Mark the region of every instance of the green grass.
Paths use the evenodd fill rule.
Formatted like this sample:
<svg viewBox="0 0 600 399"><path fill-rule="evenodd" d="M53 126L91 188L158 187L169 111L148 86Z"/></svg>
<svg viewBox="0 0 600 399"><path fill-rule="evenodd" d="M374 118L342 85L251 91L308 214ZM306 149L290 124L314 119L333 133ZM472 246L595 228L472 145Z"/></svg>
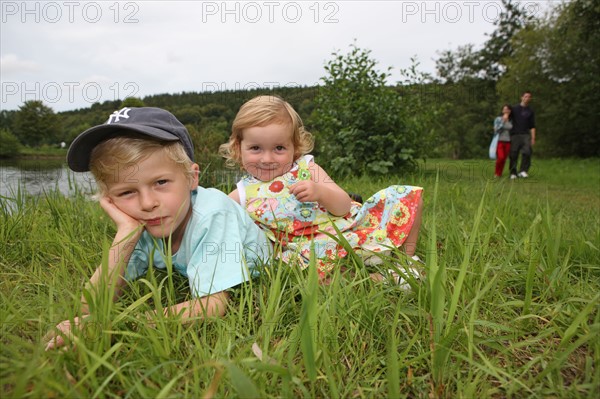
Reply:
<svg viewBox="0 0 600 399"><path fill-rule="evenodd" d="M1 305L0 392L2 398L125 397L313 397L584 398L595 397L600 390L600 165L598 160L535 160L530 180L492 180L493 162L430 160L412 175L379 179L357 178L340 182L342 186L365 197L390 184L411 184L425 187L423 222L417 253L426 261L427 278L408 293L388 284L372 282L364 265L353 256L342 263L357 272L351 276L336 274L331 286L318 285L314 266L302 272L274 262L260 277L234 290L226 317L183 325L175 318L156 317L154 328L141 318L145 311L187 298L186 280L156 272L129 286L120 302L112 303L107 295L100 295L93 306L102 310L76 336L76 350L45 352L42 337L59 321L76 315L83 286L99 262L114 229L97 204L80 195L66 199L55 193L32 199L15 192L15 199L0 199L0 301Z"/></svg>
<svg viewBox="0 0 600 399"><path fill-rule="evenodd" d="M19 154L19 158L58 158L65 159L67 152L67 148L60 148L56 146L46 145L38 147L21 147L21 150Z"/></svg>

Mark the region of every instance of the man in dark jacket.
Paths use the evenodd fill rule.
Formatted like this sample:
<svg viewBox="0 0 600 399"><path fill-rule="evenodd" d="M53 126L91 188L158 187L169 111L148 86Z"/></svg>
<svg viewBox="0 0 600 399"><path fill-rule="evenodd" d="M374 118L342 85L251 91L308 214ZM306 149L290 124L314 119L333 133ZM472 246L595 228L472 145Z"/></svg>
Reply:
<svg viewBox="0 0 600 399"><path fill-rule="evenodd" d="M511 131L511 144L509 158L510 178L515 179L518 177L525 178L529 177L528 173L531 163L532 148L535 144L536 132L534 111L528 106L532 98L531 92L525 91L521 98L521 103L512 107L512 117L513 127ZM517 172L517 165L520 152L522 156L519 174Z"/></svg>

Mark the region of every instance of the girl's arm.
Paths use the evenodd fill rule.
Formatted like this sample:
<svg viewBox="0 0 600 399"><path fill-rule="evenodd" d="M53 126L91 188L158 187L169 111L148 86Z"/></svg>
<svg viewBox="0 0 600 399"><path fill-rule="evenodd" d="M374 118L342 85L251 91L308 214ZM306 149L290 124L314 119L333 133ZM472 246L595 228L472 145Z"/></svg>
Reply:
<svg viewBox="0 0 600 399"><path fill-rule="evenodd" d="M336 184L319 165L313 162L310 166L311 174L311 180L300 181L290 186L290 193L296 196L297 199L302 202L317 202L326 209L330 213L335 216L343 216L349 212L351 205L351 200L347 193Z"/></svg>
<svg viewBox="0 0 600 399"><path fill-rule="evenodd" d="M240 199L238 191L238 189L233 190L228 196L232 199L239 204L240 203Z"/></svg>
<svg viewBox="0 0 600 399"><path fill-rule="evenodd" d="M502 131L504 126L504 122L502 118L502 117L499 116L495 118L494 123L494 133L496 134L500 134Z"/></svg>

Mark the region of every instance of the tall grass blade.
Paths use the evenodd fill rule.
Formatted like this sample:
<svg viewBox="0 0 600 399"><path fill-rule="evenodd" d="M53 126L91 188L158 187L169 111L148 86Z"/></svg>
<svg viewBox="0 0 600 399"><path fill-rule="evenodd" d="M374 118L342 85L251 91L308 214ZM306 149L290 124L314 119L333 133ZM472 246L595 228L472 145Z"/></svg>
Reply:
<svg viewBox="0 0 600 399"><path fill-rule="evenodd" d="M558 347L564 347L572 338L576 333L577 329L583 324L590 314L595 311L598 311L600 307L600 293L597 293L581 311L577 313L572 322L564 333L563 337Z"/></svg>
<svg viewBox="0 0 600 399"><path fill-rule="evenodd" d="M447 320L445 334L448 334L453 322L457 307L460 295L461 295L463 284L471 258L475 244L478 234L483 212L486 197L484 192L481 198L477 212L474 220L472 229L470 234L457 279L456 280L451 298L447 316Z"/></svg>
<svg viewBox="0 0 600 399"><path fill-rule="evenodd" d="M302 295L302 306L299 325L300 335L300 344L308 377L313 384L317 377L316 352L316 335L315 333L317 313L317 300L318 278L315 253L314 252L314 246L311 246L311 255L308 270L308 280Z"/></svg>
<svg viewBox="0 0 600 399"><path fill-rule="evenodd" d="M245 398L252 399L262 397L259 393L257 388L250 378L238 367L234 364L230 362L221 362L226 368L229 372L231 384L241 398Z"/></svg>
<svg viewBox="0 0 600 399"><path fill-rule="evenodd" d="M447 351L441 346L442 336L442 332L444 328L445 284L445 268L444 264L438 264L437 251L436 217L437 203L437 194L439 183L439 170L437 170L433 196L433 211L431 217L431 230L429 240L428 251L426 259L427 277L429 281L430 312L430 347L432 358L432 374L434 387L437 392L443 389L443 381L445 362L447 355Z"/></svg>
<svg viewBox="0 0 600 399"><path fill-rule="evenodd" d="M391 323L391 326L389 330L387 342L387 365L386 372L388 391L387 396L391 398L400 398L400 375L397 343L396 338L396 334L398 322L398 315L400 308L398 307Z"/></svg>
<svg viewBox="0 0 600 399"><path fill-rule="evenodd" d="M533 290L535 273L538 266L541 253L541 248L542 244L540 238L537 234L537 225L542 221L541 215L537 214L528 232L530 239L530 258L529 260L526 278L525 294L523 308L523 315L529 314L533 295Z"/></svg>

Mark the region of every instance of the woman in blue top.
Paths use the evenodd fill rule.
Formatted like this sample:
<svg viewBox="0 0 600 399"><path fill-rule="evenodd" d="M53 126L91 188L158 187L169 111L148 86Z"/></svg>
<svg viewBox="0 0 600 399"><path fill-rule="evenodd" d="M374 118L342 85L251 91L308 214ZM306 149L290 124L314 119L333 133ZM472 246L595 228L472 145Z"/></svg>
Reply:
<svg viewBox="0 0 600 399"><path fill-rule="evenodd" d="M501 177L502 175L505 163L510 151L510 132L513 126L512 121L512 110L509 104L503 104L501 115L495 118L494 123L494 133L499 135L498 139L495 169L495 177Z"/></svg>

